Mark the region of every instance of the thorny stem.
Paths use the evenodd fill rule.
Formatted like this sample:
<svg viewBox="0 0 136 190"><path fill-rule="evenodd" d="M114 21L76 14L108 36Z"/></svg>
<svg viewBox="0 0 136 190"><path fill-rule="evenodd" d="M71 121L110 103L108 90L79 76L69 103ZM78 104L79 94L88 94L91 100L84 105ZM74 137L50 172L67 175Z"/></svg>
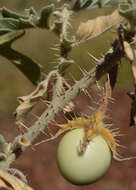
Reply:
<svg viewBox="0 0 136 190"><path fill-rule="evenodd" d="M80 91L87 88L93 84L98 80L106 73L120 60L124 53L117 47L114 51L111 49L108 51L104 58L101 59L99 64L98 66L94 68L80 80L75 83L75 85L74 85L67 90L65 94L59 97L55 97L52 101L48 108L35 123L24 135L24 137L28 139L32 142L33 142L40 132L42 130L46 127L47 127L48 123L53 120L56 114L60 111L72 100L77 96Z"/></svg>
<svg viewBox="0 0 136 190"><path fill-rule="evenodd" d="M10 167L10 166L21 154L29 145L33 143L33 141L37 138L41 131L45 129L48 125L54 118L59 111L63 110L64 107L72 100L77 96L79 92L87 88L93 84L98 80L114 66L115 66L124 55L124 50L123 52L121 48L120 50L119 40L115 40L114 44L113 42L113 47L105 54L104 58L101 59L96 67L92 69L81 79L80 80L75 82L75 84L66 91L65 94L58 97L56 96L52 101L48 107L39 118L33 125L32 127L28 128L28 131L22 135L16 137L12 143L11 149L9 154L4 162L0 162L0 169L2 165ZM28 140L28 146L25 145L25 143L19 143L19 139L23 139L27 142Z"/></svg>

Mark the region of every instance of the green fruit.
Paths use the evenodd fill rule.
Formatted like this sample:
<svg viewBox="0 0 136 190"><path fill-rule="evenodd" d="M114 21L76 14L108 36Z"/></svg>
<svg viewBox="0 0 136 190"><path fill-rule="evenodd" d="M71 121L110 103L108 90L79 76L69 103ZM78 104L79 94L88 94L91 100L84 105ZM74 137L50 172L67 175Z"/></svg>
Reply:
<svg viewBox="0 0 136 190"><path fill-rule="evenodd" d="M90 184L94 182L104 175L108 169L111 163L111 152L109 147L106 142L103 138L102 136L97 136L90 141L86 148L86 149L84 153L79 152L80 146L84 136L84 130L82 129L75 129L71 131L66 133L62 138L58 146L57 153L57 164L59 169L61 173L64 177L66 179L73 184L78 185L85 185Z"/></svg>

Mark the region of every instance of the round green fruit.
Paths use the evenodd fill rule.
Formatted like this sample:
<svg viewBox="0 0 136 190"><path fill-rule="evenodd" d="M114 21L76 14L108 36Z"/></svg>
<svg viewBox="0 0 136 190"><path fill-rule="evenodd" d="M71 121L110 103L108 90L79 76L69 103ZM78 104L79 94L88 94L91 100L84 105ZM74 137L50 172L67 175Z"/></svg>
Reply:
<svg viewBox="0 0 136 190"><path fill-rule="evenodd" d="M74 129L74 130L67 132L62 138L58 146L57 153L57 164L59 169L61 173L64 177L66 179L73 184L78 185L85 185L93 183L104 175L108 169L111 163L111 152L109 147L106 142L103 138L102 136L97 136L90 141L86 148L86 149L84 153L79 152L80 147L84 136L84 130L82 129Z"/></svg>

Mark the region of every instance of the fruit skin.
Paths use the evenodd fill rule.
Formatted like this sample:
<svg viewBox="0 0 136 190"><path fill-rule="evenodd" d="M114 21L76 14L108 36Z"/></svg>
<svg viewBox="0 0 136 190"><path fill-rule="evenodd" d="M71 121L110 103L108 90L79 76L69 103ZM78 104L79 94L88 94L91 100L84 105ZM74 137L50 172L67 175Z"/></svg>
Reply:
<svg viewBox="0 0 136 190"><path fill-rule="evenodd" d="M60 171L64 178L68 180L71 183L77 185L85 185L93 183L104 175L108 169L111 163L111 152L109 147L106 142L103 138L102 136L97 136L92 139L87 146L85 151L84 153L80 153L79 151L81 142L82 142L84 135L84 129L80 128L81 129L75 129L66 133L62 138L58 146L57 153L57 164Z"/></svg>

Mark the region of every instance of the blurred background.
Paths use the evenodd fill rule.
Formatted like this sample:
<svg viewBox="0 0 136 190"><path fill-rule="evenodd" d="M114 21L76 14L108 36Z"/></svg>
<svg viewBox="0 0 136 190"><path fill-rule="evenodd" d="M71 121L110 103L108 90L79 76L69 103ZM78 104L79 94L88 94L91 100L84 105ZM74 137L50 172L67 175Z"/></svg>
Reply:
<svg viewBox="0 0 136 190"><path fill-rule="evenodd" d="M61 176L57 168L56 161L56 149L59 139L52 142L39 145L34 150L30 148L11 166L20 169L27 177L30 185L36 190L90 190L136 190L136 161L129 161L121 162L113 161L109 170L104 177L94 184L80 187L72 185ZM19 133L15 125L15 120L13 113L18 105L17 97L26 95L32 91L34 87L30 81L13 65L7 60L4 57L0 56L0 129L1 135L2 133L9 142ZM136 155L136 142L135 137L136 131L135 127L131 128L129 127L130 107L131 102L126 93L132 89L133 82L130 64L125 60L123 60L119 72L116 88L114 89L113 96L115 99L114 103L110 105L109 113L111 117L115 127L120 128L121 134L124 134L120 138L120 143L127 148L121 149L122 156ZM55 67L56 52L50 49L59 43L57 37L47 30L36 29L34 30L27 30L26 35L13 44L13 48L31 57L42 65L46 74ZM112 29L101 36L86 43L72 50L69 56L75 60L76 64L71 66L68 71L67 78L71 80L71 75L78 80L82 75L78 67L79 66L87 70L91 69L94 65L88 53L91 53L99 59L108 49L116 36L115 29ZM4 6L19 13L25 13L25 10L33 6L39 14L40 13L40 9L49 2L46 0L21 0L0 0L0 9ZM86 11L74 14L71 19L72 26L69 31L74 34L79 26L80 22L86 21L99 15L106 15L111 13L114 10L109 8ZM91 100L83 95L82 93L75 101L77 111L88 113L88 105L91 104ZM91 87L90 92L95 99L95 87ZM42 135L36 140L39 141L46 137ZM59 122L63 121L60 114L57 121ZM39 108L42 113L44 105Z"/></svg>

